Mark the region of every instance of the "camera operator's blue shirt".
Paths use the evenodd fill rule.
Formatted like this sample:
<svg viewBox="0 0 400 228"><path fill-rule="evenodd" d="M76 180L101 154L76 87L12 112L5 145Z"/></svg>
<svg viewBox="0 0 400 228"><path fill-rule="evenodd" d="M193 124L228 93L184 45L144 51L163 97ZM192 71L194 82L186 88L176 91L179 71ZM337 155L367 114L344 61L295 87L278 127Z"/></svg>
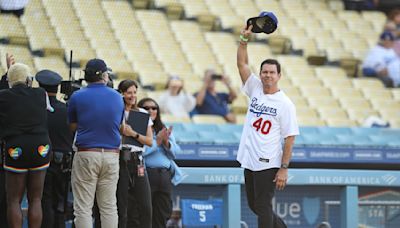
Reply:
<svg viewBox="0 0 400 228"><path fill-rule="evenodd" d="M228 101L229 103L229 94L225 93L218 93L214 96L208 91L206 91L206 94L202 105L195 108L199 115L200 114L211 114L223 116L227 115L229 112ZM197 96L197 93L195 93L195 96Z"/></svg>
<svg viewBox="0 0 400 228"><path fill-rule="evenodd" d="M73 93L68 104L68 115L70 123L77 123L77 129L76 146L79 148L95 148L118 149L121 141L119 128L123 119L124 105L122 96L114 90L101 83L94 83Z"/></svg>

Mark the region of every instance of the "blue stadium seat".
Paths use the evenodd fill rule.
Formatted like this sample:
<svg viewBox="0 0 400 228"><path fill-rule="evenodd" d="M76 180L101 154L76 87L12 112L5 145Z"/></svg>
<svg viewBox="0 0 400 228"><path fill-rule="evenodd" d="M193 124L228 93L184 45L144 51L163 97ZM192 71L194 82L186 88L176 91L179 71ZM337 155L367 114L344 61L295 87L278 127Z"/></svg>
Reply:
<svg viewBox="0 0 400 228"><path fill-rule="evenodd" d="M303 135L304 140L304 144L313 145L337 145L338 143L338 142L334 136L333 134L307 134Z"/></svg>
<svg viewBox="0 0 400 228"><path fill-rule="evenodd" d="M400 140L400 129L388 128L381 128L379 134L390 135L396 135Z"/></svg>
<svg viewBox="0 0 400 228"><path fill-rule="evenodd" d="M200 143L213 143L213 141L205 138L200 137L200 136L197 132L193 132L177 131L179 132L174 132L174 135L176 139L177 143L195 143L193 144Z"/></svg>
<svg viewBox="0 0 400 228"><path fill-rule="evenodd" d="M295 139L295 145L301 145L305 144L305 140L303 136L302 130L300 128L300 135L296 136Z"/></svg>
<svg viewBox="0 0 400 228"><path fill-rule="evenodd" d="M184 130L183 123L165 123L165 124L167 127L172 126L173 126L173 132L179 131L183 131Z"/></svg>
<svg viewBox="0 0 400 228"><path fill-rule="evenodd" d="M316 127L300 127L300 135L305 134L309 134L318 133L318 128Z"/></svg>
<svg viewBox="0 0 400 228"><path fill-rule="evenodd" d="M221 124L217 125L218 130L221 132L242 132L243 128L243 125L239 124Z"/></svg>
<svg viewBox="0 0 400 228"><path fill-rule="evenodd" d="M343 127L319 127L318 129L318 133L323 134L329 134L333 135L342 134L350 134L352 133L350 129L351 128Z"/></svg>
<svg viewBox="0 0 400 228"><path fill-rule="evenodd" d="M356 128L350 128L350 130L351 130L353 134L358 135L368 135L379 134L379 133L381 130L381 128L371 128L360 127Z"/></svg>
<svg viewBox="0 0 400 228"><path fill-rule="evenodd" d="M374 142L377 145L381 145L383 146L395 143L395 142L399 141L399 136L397 135L388 135L381 134L377 135L370 135L369 137L373 143Z"/></svg>
<svg viewBox="0 0 400 228"><path fill-rule="evenodd" d="M184 130L186 131L193 132L208 131L213 132L218 131L217 125L213 124L197 124L187 123L183 125Z"/></svg>
<svg viewBox="0 0 400 228"><path fill-rule="evenodd" d="M233 132L212 132L206 131L208 132L202 131L204 132L198 132L199 136L203 139L206 140L210 140L214 143L219 144L239 144L239 141Z"/></svg>
<svg viewBox="0 0 400 228"><path fill-rule="evenodd" d="M355 145L353 146L359 145L363 145L367 144L371 141L369 137L366 135L352 135L344 134L340 134L335 136L339 144L348 145Z"/></svg>

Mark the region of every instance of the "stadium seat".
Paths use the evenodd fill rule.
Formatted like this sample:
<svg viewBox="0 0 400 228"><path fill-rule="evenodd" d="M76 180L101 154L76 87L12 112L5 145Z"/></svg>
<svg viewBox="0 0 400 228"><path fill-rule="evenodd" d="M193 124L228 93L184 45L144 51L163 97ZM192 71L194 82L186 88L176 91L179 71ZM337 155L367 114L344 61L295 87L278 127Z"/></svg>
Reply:
<svg viewBox="0 0 400 228"><path fill-rule="evenodd" d="M307 134L314 134L318 133L318 129L320 128L316 127L300 127L300 135Z"/></svg>
<svg viewBox="0 0 400 228"><path fill-rule="evenodd" d="M340 107L339 102L333 97L307 97L308 104L310 104L310 106L315 108L328 107Z"/></svg>
<svg viewBox="0 0 400 228"><path fill-rule="evenodd" d="M344 127L319 127L318 129L317 127L317 132L321 134L325 134L338 135L338 134L345 135L350 135L352 132L350 128Z"/></svg>
<svg viewBox="0 0 400 228"><path fill-rule="evenodd" d="M162 114L162 120L167 123L190 123L192 122L190 118L188 117L179 117L169 114Z"/></svg>
<svg viewBox="0 0 400 228"><path fill-rule="evenodd" d="M299 114L297 118L299 126L326 126L326 122L320 118L319 117L301 116Z"/></svg>
<svg viewBox="0 0 400 228"><path fill-rule="evenodd" d="M394 89L390 90L392 91L393 98L398 101L400 101L400 89Z"/></svg>
<svg viewBox="0 0 400 228"><path fill-rule="evenodd" d="M192 118L193 123L204 124L225 124L226 122L224 118L220 116L216 115L210 115L200 114L198 115L194 115Z"/></svg>
<svg viewBox="0 0 400 228"><path fill-rule="evenodd" d="M180 3L182 3L184 7L186 17L189 18L195 18L203 14L208 14L210 13L208 9L206 4L205 4L204 0L180 0Z"/></svg>
<svg viewBox="0 0 400 228"><path fill-rule="evenodd" d="M230 108L233 113L238 114L244 114L247 112L248 106L249 100L248 102L248 97L242 94L239 94L237 98L230 104Z"/></svg>
<svg viewBox="0 0 400 228"><path fill-rule="evenodd" d="M360 146L370 144L368 143L372 140L366 135L356 135L342 134L338 134L334 136L336 137L338 142L343 145L347 145Z"/></svg>
<svg viewBox="0 0 400 228"><path fill-rule="evenodd" d="M330 89L332 93L333 96L340 99L345 97L350 98L356 98L365 99L362 93L359 89L353 88L343 88L339 86L337 87L331 87Z"/></svg>
<svg viewBox="0 0 400 228"><path fill-rule="evenodd" d="M194 123L187 123L183 125L185 131L190 132L196 132L205 131L214 132L218 130L218 128L216 124L208 123L209 124L202 123L204 124Z"/></svg>
<svg viewBox="0 0 400 228"><path fill-rule="evenodd" d="M368 108L360 106L358 107L354 107L344 108L346 111L350 119L356 121L359 125L363 125L364 121L369 117L374 116L379 116L379 113L375 110L371 108Z"/></svg>
<svg viewBox="0 0 400 228"><path fill-rule="evenodd" d="M199 136L198 132L188 132L178 131L173 133L176 139L177 143L187 144L188 143L199 144L204 143L208 144L213 143L213 140L211 139L206 139Z"/></svg>
<svg viewBox="0 0 400 228"><path fill-rule="evenodd" d="M355 120L347 119L345 119L340 117L338 118L327 118L326 120L327 126L334 127L353 127L358 125L356 121Z"/></svg>
<svg viewBox="0 0 400 228"><path fill-rule="evenodd" d="M338 143L338 142L334 135L328 134L304 134L306 135L302 135L305 144L318 145L334 145Z"/></svg>
<svg viewBox="0 0 400 228"><path fill-rule="evenodd" d="M241 132L243 129L243 125L239 124L219 124L221 125L217 125L218 131L219 132Z"/></svg>
<svg viewBox="0 0 400 228"><path fill-rule="evenodd" d="M367 89L367 88L371 90L379 89L384 88L384 86L382 82L378 79L374 78L362 78L358 79L354 79L353 82L354 87L358 89Z"/></svg>
<svg viewBox="0 0 400 228"><path fill-rule="evenodd" d="M198 132L199 136L204 140L208 140L216 144L238 144L240 140L233 132L225 132L223 133L219 132L215 132L205 131L207 132L201 131L203 132Z"/></svg>
<svg viewBox="0 0 400 228"><path fill-rule="evenodd" d="M26 34L23 26L16 16L12 15L1 14L0 17L0 31L2 31L0 34L0 40L5 40L9 43L11 44L24 45L28 45L28 38Z"/></svg>

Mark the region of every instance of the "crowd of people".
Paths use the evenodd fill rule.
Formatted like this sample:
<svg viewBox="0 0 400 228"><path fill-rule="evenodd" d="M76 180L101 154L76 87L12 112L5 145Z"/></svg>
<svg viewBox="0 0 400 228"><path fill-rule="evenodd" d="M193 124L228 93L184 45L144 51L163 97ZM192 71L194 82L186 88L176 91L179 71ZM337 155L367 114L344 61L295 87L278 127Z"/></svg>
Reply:
<svg viewBox="0 0 400 228"><path fill-rule="evenodd" d="M21 201L26 190L28 202L28 219L29 227L65 227L65 221L68 210L68 189L72 187L74 223L74 227L91 227L94 214L95 227L165 227L172 212L172 186L181 182L182 174L174 159L180 148L173 135L172 128L167 126L162 122L158 104L149 97L137 102L137 94L138 84L132 80L124 80L118 86L118 91L107 86L109 81L108 68L102 59L91 59L85 67L85 80L88 86L74 93L68 101L68 105L60 101L56 97L62 78L58 73L48 70L41 70L32 78L28 65L15 62L14 55L7 55L8 72L2 78L0 96L0 128L2 143L1 191L0 196L2 223L9 227L22 227L22 218ZM135 111L147 114L147 130L140 134L127 120ZM126 138L131 138L142 146L131 145ZM32 82L35 78L40 88L32 88Z"/></svg>
<svg viewBox="0 0 400 228"><path fill-rule="evenodd" d="M173 128L162 121L162 111L173 114L172 104L180 102L181 115L189 115L193 108L198 114L211 112L222 116L229 122L235 122L235 116L229 111L228 104L237 97L228 77L209 70L205 72L203 88L193 96L186 93L183 88L183 81L178 77L171 77L167 84L168 89L158 102L149 96L137 102L138 83L132 80L124 80L119 83L117 91L110 87L109 69L102 59L92 59L86 63L84 76L87 86L73 93L66 104L57 100L56 96L62 77L54 71L42 70L32 77L28 65L16 63L13 56L7 54L8 72L2 78L0 96L0 136L2 142L4 162L1 174L5 174L5 190L1 190L0 200L6 209L7 221L1 221L11 227L22 227L21 201L25 191L28 199L28 227L64 227L68 206L68 188L72 188L74 226L78 228L97 227L111 228L124 227L162 228L179 227L173 214L172 187L182 182L183 174L174 160L180 150L173 133ZM244 170L245 184L249 206L258 217L258 227L286 227L283 221L271 209L275 188L281 190L286 186L289 165L295 136L299 133L294 105L278 86L281 75L280 63L272 58L261 62L259 77L251 72L248 64L247 45L251 31L251 26L242 31L237 57L237 65L243 85L243 91L252 101L247 113L237 158ZM220 80L227 86L229 93L218 93L215 88L215 80ZM36 79L40 86L34 89L31 82Z"/></svg>

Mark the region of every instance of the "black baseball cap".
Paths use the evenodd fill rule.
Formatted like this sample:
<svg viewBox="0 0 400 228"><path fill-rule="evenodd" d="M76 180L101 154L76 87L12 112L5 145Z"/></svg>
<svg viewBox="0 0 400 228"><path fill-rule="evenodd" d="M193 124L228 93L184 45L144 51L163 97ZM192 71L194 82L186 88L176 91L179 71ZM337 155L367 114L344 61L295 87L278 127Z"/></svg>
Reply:
<svg viewBox="0 0 400 228"><path fill-rule="evenodd" d="M247 21L247 27L248 27L253 24L252 32L255 33L264 33L268 34L272 33L277 29L278 23L277 17L271 12L262 11L258 17L249 18Z"/></svg>
<svg viewBox="0 0 400 228"><path fill-rule="evenodd" d="M85 74L94 75L99 75L105 72L107 72L107 66L104 60L95 58L88 61L85 68Z"/></svg>

